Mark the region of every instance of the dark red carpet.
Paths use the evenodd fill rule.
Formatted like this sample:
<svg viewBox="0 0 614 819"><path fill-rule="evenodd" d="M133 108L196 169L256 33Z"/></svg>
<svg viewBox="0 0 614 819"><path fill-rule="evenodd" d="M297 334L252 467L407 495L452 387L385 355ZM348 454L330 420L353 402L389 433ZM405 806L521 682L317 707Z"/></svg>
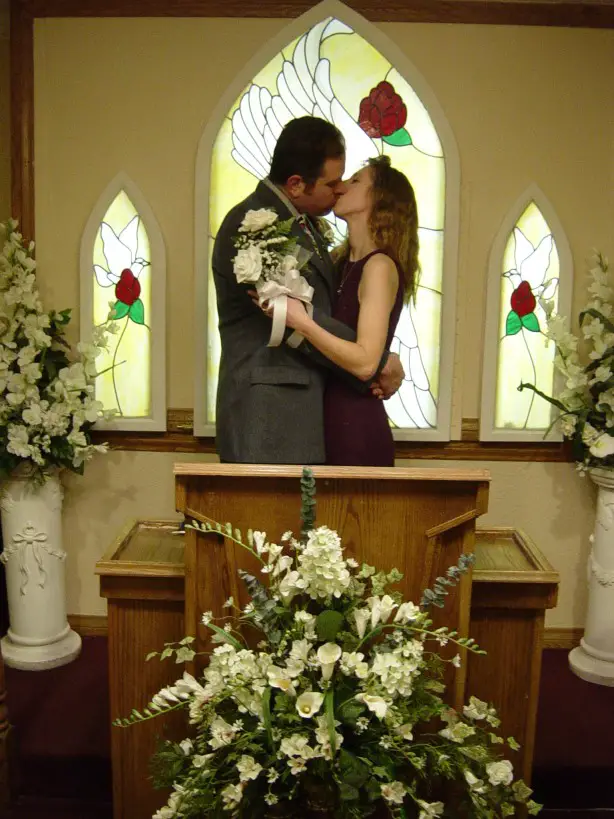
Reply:
<svg viewBox="0 0 614 819"><path fill-rule="evenodd" d="M12 777L15 793L15 805L10 819L112 819L109 744L110 731L106 642L103 637L83 638L83 651L78 660L68 666L44 672L22 672L6 668L8 708L13 730L15 769ZM535 755L534 784L537 799L545 803L544 819L614 819L614 689L591 685L576 678L569 670L566 651L550 650L544 652Z"/></svg>

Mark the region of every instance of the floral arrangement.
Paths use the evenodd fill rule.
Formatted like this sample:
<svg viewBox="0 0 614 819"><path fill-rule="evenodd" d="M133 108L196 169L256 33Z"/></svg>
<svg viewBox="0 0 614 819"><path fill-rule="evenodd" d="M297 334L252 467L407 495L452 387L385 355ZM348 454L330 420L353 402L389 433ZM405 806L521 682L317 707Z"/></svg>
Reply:
<svg viewBox="0 0 614 819"><path fill-rule="evenodd" d="M279 346L283 340L286 323L286 305L288 296L301 300L310 308L314 290L299 272L310 256L309 252L300 246L296 238L290 235L294 218L280 221L277 213L272 209L263 208L258 210L247 210L234 241L238 251L233 261L233 269L238 282L251 284L255 287L260 305L273 307L273 322L268 346ZM303 338L296 335L295 343L290 339L291 346L297 346Z"/></svg>
<svg viewBox="0 0 614 819"><path fill-rule="evenodd" d="M77 356L69 357L70 348L65 338L65 331L70 319L70 310L44 312L36 281L36 263L33 257L34 242L25 245L15 220L0 224L0 232L7 235L0 256L0 478L4 479L22 467L34 480L40 480L50 468L65 468L81 473L85 463L97 452L106 452L106 445L92 445L90 430L94 423L103 416L103 405L94 398L93 381L97 374L95 360L106 345L107 331L114 331L113 325L97 328L90 343L79 343Z"/></svg>
<svg viewBox="0 0 614 819"><path fill-rule="evenodd" d="M597 467L614 468L614 311L608 261L603 255L597 254L595 264L590 271L591 283L589 287L590 299L579 315L579 334L569 333L567 319L553 313L552 302L541 301L547 316L546 337L555 343L555 368L562 375L563 387L555 396L548 396L531 384L522 383L518 390L529 389L560 410L555 422L565 438L571 440L574 456L582 469Z"/></svg>
<svg viewBox="0 0 614 819"><path fill-rule="evenodd" d="M430 604L442 606L445 595L473 562L466 556L426 592L419 607L387 587L403 578L398 571L383 572L345 556L338 534L325 526L314 527L314 480L309 470L303 470L302 536L284 533L277 545L262 532L249 530L246 538L230 525L206 520L187 524L200 532L218 532L248 550L259 564L262 579L240 572L252 600L241 609L229 598L225 622L216 622L210 611L201 620L211 631L216 645L200 680L186 671L174 684L158 692L142 713L136 710L114 724L124 727L182 708L189 714L190 736L178 743L166 741L155 756L155 780L160 787L173 787L168 804L156 812L154 819L221 817L269 817L322 815L340 817L386 816L425 819L442 816L505 817L525 808L535 815L541 807L529 799L531 791L521 780L514 781L512 763L499 755L505 744L512 751L519 745L495 733L499 723L494 707L473 697L459 714L441 699L445 689L441 679L446 663L461 664L460 654L447 661L436 650L450 642L463 651L482 653L474 641L444 627L435 629L427 611ZM193 636L148 656L175 657L177 663L194 660ZM245 636L257 634L260 641L250 649Z"/></svg>

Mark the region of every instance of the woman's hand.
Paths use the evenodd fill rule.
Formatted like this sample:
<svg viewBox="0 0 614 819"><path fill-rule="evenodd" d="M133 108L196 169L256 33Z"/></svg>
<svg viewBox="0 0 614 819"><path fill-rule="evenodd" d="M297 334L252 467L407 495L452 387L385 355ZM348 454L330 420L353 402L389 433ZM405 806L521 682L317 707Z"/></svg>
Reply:
<svg viewBox="0 0 614 819"><path fill-rule="evenodd" d="M287 302L286 326L299 331L303 327L308 316L303 302L297 299L288 297Z"/></svg>
<svg viewBox="0 0 614 819"><path fill-rule="evenodd" d="M300 300L288 297L287 300L286 326L297 330L304 326L305 321L308 317L304 304ZM248 293L252 299L253 303L257 306L268 316L272 318L273 314L273 306L266 307L259 304L257 291L251 290Z"/></svg>

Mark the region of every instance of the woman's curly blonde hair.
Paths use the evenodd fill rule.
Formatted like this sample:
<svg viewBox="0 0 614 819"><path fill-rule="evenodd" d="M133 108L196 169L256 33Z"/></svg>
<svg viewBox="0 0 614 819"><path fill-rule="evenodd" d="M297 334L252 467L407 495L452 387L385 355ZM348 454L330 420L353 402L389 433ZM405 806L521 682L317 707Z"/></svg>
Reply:
<svg viewBox="0 0 614 819"><path fill-rule="evenodd" d="M372 183L371 188L372 208L369 220L369 227L374 244L398 262L402 273L404 297L405 301L415 300L419 277L419 261L418 216L416 199L412 185L402 172L392 167L388 156L384 155L367 160L366 166L370 168ZM349 247L346 242L334 252L334 258L341 261L348 257Z"/></svg>

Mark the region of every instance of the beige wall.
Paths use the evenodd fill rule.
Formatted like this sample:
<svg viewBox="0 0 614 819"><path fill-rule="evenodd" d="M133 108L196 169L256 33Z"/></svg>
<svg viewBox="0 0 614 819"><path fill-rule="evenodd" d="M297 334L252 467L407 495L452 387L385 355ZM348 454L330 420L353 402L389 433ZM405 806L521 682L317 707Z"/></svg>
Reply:
<svg viewBox="0 0 614 819"><path fill-rule="evenodd" d="M78 242L88 216L102 189L122 168L136 181L154 209L168 247L169 406L193 406L193 194L196 147L211 110L240 67L283 22L255 20L68 20L56 19L37 22L35 45L36 109L36 217L41 286L50 307L78 306ZM583 260L594 246L611 253L613 213L611 79L614 74L614 31L396 24L380 28L403 49L427 79L445 111L458 142L462 177L455 383L455 419L477 416L487 260L491 242L506 212L530 182L536 182L552 202L568 236L577 267L575 305L583 301ZM492 471L491 506L483 524L517 526L531 535L562 575L560 605L549 617L550 626L581 626L585 611L584 569L593 514L593 491L568 464L482 463ZM173 516L172 462L181 459L168 454L115 453L93 464L83 479L68 479L65 531L72 557L68 569L68 606L70 612L94 614L104 611L92 567L127 517Z"/></svg>

